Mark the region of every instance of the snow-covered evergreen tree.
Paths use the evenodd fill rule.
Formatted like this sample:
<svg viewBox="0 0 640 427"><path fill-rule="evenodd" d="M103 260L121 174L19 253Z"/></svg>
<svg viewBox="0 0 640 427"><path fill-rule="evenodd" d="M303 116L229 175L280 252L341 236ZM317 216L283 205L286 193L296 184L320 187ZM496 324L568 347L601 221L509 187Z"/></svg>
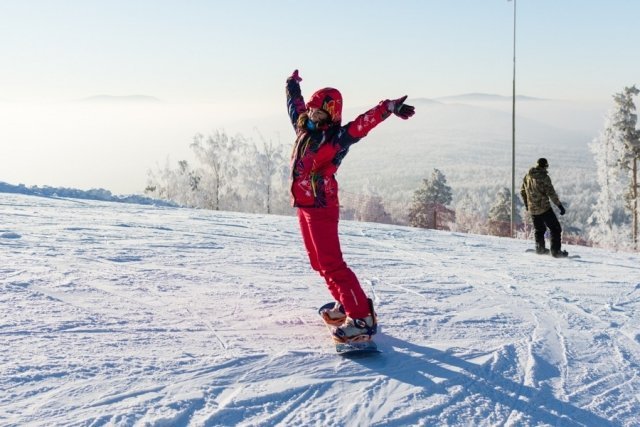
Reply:
<svg viewBox="0 0 640 427"><path fill-rule="evenodd" d="M439 169L434 169L430 179L423 179L423 183L421 187L414 192L413 201L409 210L409 222L411 226L425 228L437 228L439 224L438 213L448 213L446 206L450 204L452 200L452 192L451 188L447 183L445 175Z"/></svg>
<svg viewBox="0 0 640 427"><path fill-rule="evenodd" d="M630 213L632 218L632 238L634 249L638 249L637 243L638 237L638 163L640 156L640 132L636 129L637 120L636 107L633 101L633 96L639 95L640 91L634 86L630 87L625 87L623 93L615 94L614 99L619 108L618 121L614 124L620 131L622 137L623 147L623 152L620 160L620 164L623 169L627 171L628 175L627 191L625 195L626 206Z"/></svg>
<svg viewBox="0 0 640 427"><path fill-rule="evenodd" d="M596 137L590 147L595 159L597 167L597 177L600 190L592 215L589 219L590 225L589 236L592 241L602 246L618 249L630 247L632 239L628 238L632 234L631 223L631 215L624 209L631 207L637 199L637 188L633 174L633 165L638 156L638 132L635 128L637 120L633 96L638 94L638 90L633 86L614 96L615 105L609 113L606 119L604 128L600 135Z"/></svg>

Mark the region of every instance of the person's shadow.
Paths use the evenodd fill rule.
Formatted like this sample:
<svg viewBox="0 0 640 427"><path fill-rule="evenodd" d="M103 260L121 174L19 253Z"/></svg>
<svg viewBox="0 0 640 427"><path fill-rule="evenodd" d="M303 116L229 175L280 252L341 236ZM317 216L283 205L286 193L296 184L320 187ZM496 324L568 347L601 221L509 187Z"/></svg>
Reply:
<svg viewBox="0 0 640 427"><path fill-rule="evenodd" d="M614 426L618 425L589 411L557 399L547 387L538 389L515 382L487 369L440 350L418 345L379 333L376 338L381 354L350 358L365 367L380 374L404 383L421 388L420 395L426 398L436 394L451 395L453 387L459 386L452 401L448 399L442 403L424 410L413 412L402 418L393 420L396 425L406 425L415 424L429 416L437 417L445 407L481 396L481 400L477 405L486 406L501 407L500 412L505 414L516 411L527 417L527 424L534 425L581 426Z"/></svg>

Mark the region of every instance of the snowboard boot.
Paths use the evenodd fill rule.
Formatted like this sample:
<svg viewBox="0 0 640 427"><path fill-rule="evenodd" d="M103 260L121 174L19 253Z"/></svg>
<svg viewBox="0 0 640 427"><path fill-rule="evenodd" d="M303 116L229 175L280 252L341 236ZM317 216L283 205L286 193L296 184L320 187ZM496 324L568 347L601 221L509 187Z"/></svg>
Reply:
<svg viewBox="0 0 640 427"><path fill-rule="evenodd" d="M338 326L342 325L345 321L347 316L346 315L343 306L339 302L335 302L334 306L330 309L326 309L321 312L322 320L328 325L334 326Z"/></svg>
<svg viewBox="0 0 640 427"><path fill-rule="evenodd" d="M564 250L553 250L551 253L551 255L555 258L563 258L568 256L568 252Z"/></svg>
<svg viewBox="0 0 640 427"><path fill-rule="evenodd" d="M536 254L545 255L549 253L550 252L549 249L546 248L544 244L540 245L539 243L537 246L536 244Z"/></svg>
<svg viewBox="0 0 640 427"><path fill-rule="evenodd" d="M347 316L345 320L341 325L334 328L332 332L334 340L338 343L363 342L371 340L372 336L376 334L377 330L377 316L374 310L372 300L368 298L369 308L370 308L369 315L363 318L352 318Z"/></svg>

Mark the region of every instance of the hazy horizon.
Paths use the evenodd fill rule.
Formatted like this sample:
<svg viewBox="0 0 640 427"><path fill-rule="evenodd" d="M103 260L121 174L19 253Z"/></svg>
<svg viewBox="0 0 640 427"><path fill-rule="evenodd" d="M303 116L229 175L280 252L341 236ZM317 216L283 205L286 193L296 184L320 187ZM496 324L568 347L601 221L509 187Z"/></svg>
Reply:
<svg viewBox="0 0 640 427"><path fill-rule="evenodd" d="M140 192L145 187L146 171L169 159L173 162L190 158L189 144L194 135L220 129L273 140L288 145L292 139L284 108L284 82L294 69L299 69L305 97L321 87L332 86L342 91L346 108L357 111L387 99L408 95L410 99L438 99L474 93L495 94L507 99L513 94L514 36L516 48L516 95L543 99L555 105L536 112L516 109L519 118L529 114L557 127L564 118L569 128L594 137L612 95L635 83L640 57L624 54L635 50L640 32L635 20L640 14L640 3L622 0L570 2L547 0L478 2L474 0L438 1L408 0L399 4L380 1L330 3L329 19L309 13L309 6L288 1L187 2L70 0L51 1L0 1L2 43L0 53L7 66L0 68L0 179L13 183L108 189L118 193ZM509 111L509 102L491 108ZM129 105L130 98L146 102ZM109 101L102 106L95 98Z"/></svg>
<svg viewBox="0 0 640 427"><path fill-rule="evenodd" d="M219 106L208 104L173 104L162 102L124 102L74 102L54 104L26 104L14 105L0 104L0 113L8 120L0 129L0 141L11 141L3 150L3 163L0 174L0 180L13 184L62 186L82 189L105 188L117 194L141 194L146 184L147 171L164 165L167 160L174 166L180 160L194 161L189 145L197 133L207 134L220 129L231 135L240 134L259 143L261 138L288 146L294 138L282 103L280 111L268 111L261 115L256 110L253 117L240 117ZM556 101L522 101L517 104L517 140L520 140L520 122L528 116L548 125L575 132L579 129L587 141L593 139L602 125L605 107ZM414 135L419 122L434 126L429 117L418 115L412 121L393 124L393 118L372 132L372 137L386 131L386 126L396 130L400 139L410 127ZM489 111L511 113L511 102L450 103L451 108L470 106ZM367 107L345 107L345 121ZM504 140L511 140L510 128L503 128ZM454 123L440 124L454 131L458 125ZM360 150L358 154L367 157L367 150ZM584 105L584 111L580 111L574 105ZM419 115L422 102L417 101ZM463 129L467 125L462 121L459 126Z"/></svg>
<svg viewBox="0 0 640 427"><path fill-rule="evenodd" d="M289 146L294 138L285 111L284 101L271 111L262 112L245 110L243 116L215 104L176 104L164 102L129 102L126 97L112 102L79 101L45 104L19 103L0 103L0 113L6 120L0 131L3 153L0 170L0 180L16 185L66 187L82 189L103 188L118 194L139 194L144 190L148 170L163 166L168 161L175 166L179 160L195 161L189 145L197 133L206 134L220 130L232 135L241 134L259 144L262 139ZM520 101L516 104L517 114L517 140L520 139L522 121L534 119L550 129L556 128L583 134L587 142L594 138L602 125L605 111L605 105L542 100L544 101ZM436 125L429 116L419 115L426 110L421 104L427 98L416 99L418 115L410 122L394 122L394 117L371 133L370 139L393 128L398 138L409 137L409 128L413 139L424 123L424 139L429 139L428 128ZM501 112L506 114L511 112L511 101L505 97L505 101L447 102L441 104L461 109L461 115L471 114L463 109L474 108L494 116ZM378 102L373 101L367 106L345 108L345 121ZM439 125L454 131L458 125L462 130L467 124L462 120L459 124L447 122ZM510 128L503 127L503 139L511 141ZM367 157L367 149L360 149L357 155Z"/></svg>

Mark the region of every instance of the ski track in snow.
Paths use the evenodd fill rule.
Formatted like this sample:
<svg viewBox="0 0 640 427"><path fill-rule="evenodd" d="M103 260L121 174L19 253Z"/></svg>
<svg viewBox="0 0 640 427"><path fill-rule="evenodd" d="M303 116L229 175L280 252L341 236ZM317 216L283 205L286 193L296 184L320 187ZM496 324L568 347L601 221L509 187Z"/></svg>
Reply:
<svg viewBox="0 0 640 427"><path fill-rule="evenodd" d="M316 309L330 297L319 276L309 268L294 217L254 215L0 194L0 424L10 426L112 426L343 425L347 426L480 425L638 426L640 410L640 332L637 325L640 302L640 256L572 246L567 249L581 258L562 260L525 253L533 242L367 223L341 222L341 239L345 258L376 303L381 327L376 341L383 353L375 357L348 359L337 356Z"/></svg>

